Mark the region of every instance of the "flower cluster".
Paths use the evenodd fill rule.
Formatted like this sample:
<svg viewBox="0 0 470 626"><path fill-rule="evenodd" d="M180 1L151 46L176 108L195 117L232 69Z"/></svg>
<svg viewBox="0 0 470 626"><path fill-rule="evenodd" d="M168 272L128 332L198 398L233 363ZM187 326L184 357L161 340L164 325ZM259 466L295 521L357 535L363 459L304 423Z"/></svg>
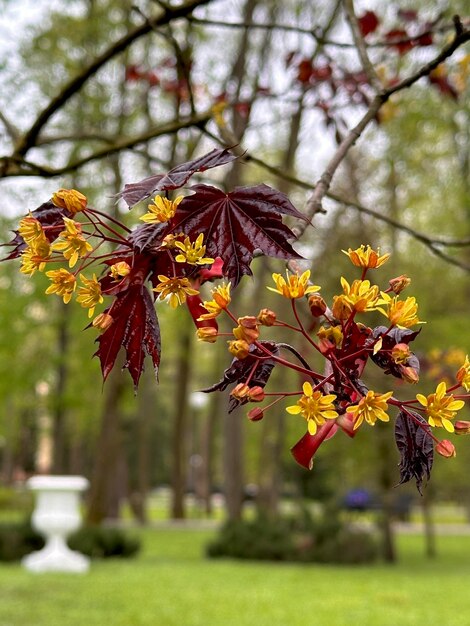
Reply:
<svg viewBox="0 0 470 626"><path fill-rule="evenodd" d="M411 429L422 429L426 438L434 439L436 453L449 457L455 454L453 444L447 440L440 441L432 431L441 428L457 434L470 433L470 422L453 420L465 404L464 399L470 395L452 393L461 386L467 393L470 389L470 363L467 356L456 375L454 383L449 389L443 381L429 397L418 393L414 400L402 401L396 398L393 391L378 391L367 387L362 378L367 363L372 362L387 374L413 385L419 381L420 362L409 346L419 333L411 328L425 323L418 316L418 305L414 296L402 297L400 293L412 283L407 275L390 279L387 288L383 289L366 277L369 271L379 269L391 257L362 244L358 249L343 251L361 272L361 277L350 281L341 276L341 292L333 297L330 306L319 294L321 287L310 283L310 270L299 274L287 271L286 276L273 274L274 287L268 286L269 290L290 301L296 325L280 320L274 310L263 309L257 314L237 318L230 310L230 286L224 284L212 290L213 300L202 303L207 313L200 316L200 320L212 319L224 311L233 323L233 338L228 340L228 350L235 359L223 378L236 383L231 395L233 405L260 401L259 390L267 384L272 367L267 371L266 363L288 367L300 373L304 380L300 392L278 390L263 393L263 398L269 400L267 405L249 410L248 417L252 422L262 419L273 405L294 395L301 396L285 408L289 414L301 416L307 423L307 433L292 449L295 458L306 467L311 467L312 457L320 445L339 429L353 438L363 425L374 426L379 422L390 422L393 408L401 418L397 422L397 444L403 455L401 467L405 476L407 459L399 442L401 425L409 423ZM323 373L315 372L306 361L306 354L299 354L290 344L270 342L261 337L261 329L273 326L302 334L313 350L323 355L326 364ZM308 303L308 310L316 322L317 331L313 334L304 327L298 307L302 299ZM219 335L216 329L202 328L197 333L200 340L214 343ZM371 326L366 324L366 317L379 320L381 314L387 319L387 325ZM416 470L418 487L426 471L424 465ZM294 361L283 356L283 350L295 355ZM238 376L233 380L235 370Z"/></svg>

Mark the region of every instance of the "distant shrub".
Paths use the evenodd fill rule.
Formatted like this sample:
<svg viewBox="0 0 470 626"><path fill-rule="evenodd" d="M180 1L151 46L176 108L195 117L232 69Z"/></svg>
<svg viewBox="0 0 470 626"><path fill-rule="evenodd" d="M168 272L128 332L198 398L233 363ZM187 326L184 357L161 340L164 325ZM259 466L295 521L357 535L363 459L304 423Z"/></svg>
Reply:
<svg viewBox="0 0 470 626"><path fill-rule="evenodd" d="M207 546L207 556L212 557L227 557L243 559L283 561L352 564L369 563L377 559L379 551L372 533L356 529L342 522L336 512L329 511L317 520L305 511L298 517L270 517L262 515L253 520L245 521L229 521L222 528L217 538Z"/></svg>
<svg viewBox="0 0 470 626"><path fill-rule="evenodd" d="M140 549L140 542L137 538L128 536L125 532L119 529L103 527L84 527L70 537L68 543L71 548L93 558L100 558L117 557L128 558L136 555ZM29 523L10 523L8 524L0 524L0 561L15 561L19 560L31 552L41 549L44 545L44 538L33 529Z"/></svg>

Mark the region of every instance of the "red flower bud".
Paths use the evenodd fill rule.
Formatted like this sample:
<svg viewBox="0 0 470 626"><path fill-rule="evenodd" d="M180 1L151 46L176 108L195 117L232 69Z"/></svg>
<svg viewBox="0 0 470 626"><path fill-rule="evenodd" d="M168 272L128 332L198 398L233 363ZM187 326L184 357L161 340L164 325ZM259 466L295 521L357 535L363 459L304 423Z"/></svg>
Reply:
<svg viewBox="0 0 470 626"><path fill-rule="evenodd" d="M276 313L269 309L265 308L260 311L257 317L258 322L262 325L267 326L273 326L276 321Z"/></svg>
<svg viewBox="0 0 470 626"><path fill-rule="evenodd" d="M324 299L318 294L313 294L308 298L308 303L311 313L313 317L319 317L323 315L327 309L327 305Z"/></svg>
<svg viewBox="0 0 470 626"><path fill-rule="evenodd" d="M398 295L411 283L411 279L405 275L401 275L394 278L389 281L390 287L393 292Z"/></svg>
<svg viewBox="0 0 470 626"><path fill-rule="evenodd" d="M442 440L436 445L435 449L437 453L446 458L456 457L456 453L455 446L448 440Z"/></svg>
<svg viewBox="0 0 470 626"><path fill-rule="evenodd" d="M264 413L262 409L258 407L252 409L248 412L247 416L250 421L257 421L261 420L264 416Z"/></svg>
<svg viewBox="0 0 470 626"><path fill-rule="evenodd" d="M265 398L265 394L263 388L259 386L256 386L249 389L248 397L249 401L254 402L262 402Z"/></svg>
<svg viewBox="0 0 470 626"><path fill-rule="evenodd" d="M463 435L470 434L470 421L456 421L454 425L455 434L459 435Z"/></svg>

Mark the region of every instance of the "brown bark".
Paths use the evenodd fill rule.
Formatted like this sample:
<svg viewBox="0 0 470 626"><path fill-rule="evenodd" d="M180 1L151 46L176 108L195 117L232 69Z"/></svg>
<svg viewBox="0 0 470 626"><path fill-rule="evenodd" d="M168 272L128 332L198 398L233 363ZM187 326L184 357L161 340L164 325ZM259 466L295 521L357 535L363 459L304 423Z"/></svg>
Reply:
<svg viewBox="0 0 470 626"><path fill-rule="evenodd" d="M128 380L118 366L109 375L105 385L105 397L101 420L101 427L97 443L88 502L87 523L98 524L108 517L115 517L118 510L118 505L116 501L119 497L119 493L116 487L116 476L118 476L119 458L122 445L120 426L119 406Z"/></svg>

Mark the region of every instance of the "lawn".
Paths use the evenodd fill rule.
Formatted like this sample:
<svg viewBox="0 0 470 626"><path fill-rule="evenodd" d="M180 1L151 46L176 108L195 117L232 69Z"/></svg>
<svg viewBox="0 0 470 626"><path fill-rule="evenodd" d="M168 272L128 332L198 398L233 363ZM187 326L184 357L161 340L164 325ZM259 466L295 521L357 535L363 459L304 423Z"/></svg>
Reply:
<svg viewBox="0 0 470 626"><path fill-rule="evenodd" d="M393 566L380 565L364 567L307 566L226 561L209 561L203 558L204 545L211 536L211 531L176 530L147 530L142 533L143 551L136 560L95 562L89 575L34 575L23 571L19 565L0 565L0 626L289 626L439 626L468 626L470 622L470 537L440 537L438 542L439 556L433 562L424 559L422 537L404 536L400 538L400 563Z"/></svg>

